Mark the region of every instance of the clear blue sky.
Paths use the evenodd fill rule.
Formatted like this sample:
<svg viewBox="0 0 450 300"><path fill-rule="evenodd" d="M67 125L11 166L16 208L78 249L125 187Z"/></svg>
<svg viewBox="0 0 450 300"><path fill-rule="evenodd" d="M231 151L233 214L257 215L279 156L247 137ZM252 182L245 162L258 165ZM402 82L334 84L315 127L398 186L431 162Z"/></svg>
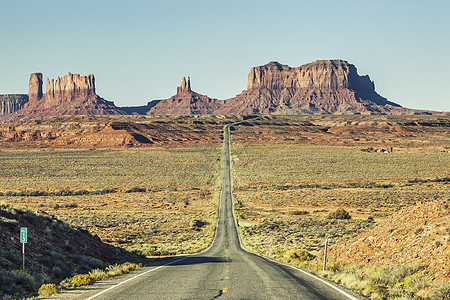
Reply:
<svg viewBox="0 0 450 300"><path fill-rule="evenodd" d="M394 0L266 1L160 0L148 1L82 0L68 1L62 0L0 1L0 94L13 93L27 93L29 73L42 72L45 77L54 78L70 73L95 74L97 94L119 106L145 105L150 100L168 98L176 93L176 87L180 85L182 76L190 76L193 90L217 99L228 99L246 89L247 76L251 67L275 61L294 67L320 59L344 59L355 65L360 75L368 74L375 83L377 93L405 107L446 111L450 111L450 1L444 0L417 1L413 0Z"/></svg>

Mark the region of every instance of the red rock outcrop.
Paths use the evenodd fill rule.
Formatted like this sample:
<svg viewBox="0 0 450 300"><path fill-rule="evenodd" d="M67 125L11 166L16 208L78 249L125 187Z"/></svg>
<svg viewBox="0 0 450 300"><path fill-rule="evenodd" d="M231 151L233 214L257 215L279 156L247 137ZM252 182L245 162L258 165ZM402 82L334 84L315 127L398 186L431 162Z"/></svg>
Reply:
<svg viewBox="0 0 450 300"><path fill-rule="evenodd" d="M69 74L61 78L59 77L55 80L49 80L47 77L46 94L42 95L42 86L43 82L41 73L34 73L30 76L28 101L21 109L1 119L4 122L22 120L47 118L52 116L71 115L104 115L125 114L125 112L115 106L113 102L107 101L96 94L95 89L95 80L94 75L82 76L78 74Z"/></svg>
<svg viewBox="0 0 450 300"><path fill-rule="evenodd" d="M20 109L28 102L28 95L24 94L7 94L5 95L0 95L0 117L2 117L11 114Z"/></svg>
<svg viewBox="0 0 450 300"><path fill-rule="evenodd" d="M294 89L312 89L316 88L323 89L350 89L357 90L364 89L374 91L374 84L370 80L369 76L359 76L354 65L342 60L325 60L318 61L301 66L297 68L292 68L286 65L279 64L278 62L270 62L263 66L255 67L251 68L248 78L247 89L264 88L272 90L279 89L279 90L291 88Z"/></svg>
<svg viewBox="0 0 450 300"><path fill-rule="evenodd" d="M295 68L275 62L271 62L263 66L251 68L248 78L247 90L229 100L217 100L196 93L191 90L190 79L183 78L181 86L177 88L177 95L166 100L162 100L148 108L148 114L248 114L256 113L261 114L411 114L423 112L407 109L387 100L376 93L374 84L367 75L363 76L358 75L356 67L343 60L320 60Z"/></svg>
<svg viewBox="0 0 450 300"><path fill-rule="evenodd" d="M177 87L177 94L188 93L192 92L191 91L190 81L190 77L188 77L187 82L185 77L183 77L182 80L181 86L179 87Z"/></svg>
<svg viewBox="0 0 450 300"><path fill-rule="evenodd" d="M376 93L374 84L368 76L359 76L355 66L343 60L324 60L311 63L295 68L275 62L271 62L266 65L252 68L248 76L248 87L246 91L229 100L227 107L220 109L223 114L240 107L247 112L260 113L329 113L346 114L350 113L367 114L381 114L395 112L400 106L387 100Z"/></svg>
<svg viewBox="0 0 450 300"><path fill-rule="evenodd" d="M208 96L199 94L191 90L190 82L190 78L186 79L184 76L180 87L177 87L177 94L168 99L160 101L155 105L150 106L151 102L149 103L149 107L148 115L169 115L173 114L175 115L198 114L213 114L222 105L224 101L210 98Z"/></svg>
<svg viewBox="0 0 450 300"><path fill-rule="evenodd" d="M75 74L67 73L69 74L61 78L59 76L56 80L52 79L51 82L47 77L46 92L46 101L48 106L60 105L61 104L68 101L73 101L79 99L83 99L96 98L95 87L95 79L93 74L86 76L80 76L79 74Z"/></svg>
<svg viewBox="0 0 450 300"><path fill-rule="evenodd" d="M30 76L29 84L28 95L30 101L35 101L39 100L43 97L42 84L43 82L42 77L43 79L42 73L32 73Z"/></svg>

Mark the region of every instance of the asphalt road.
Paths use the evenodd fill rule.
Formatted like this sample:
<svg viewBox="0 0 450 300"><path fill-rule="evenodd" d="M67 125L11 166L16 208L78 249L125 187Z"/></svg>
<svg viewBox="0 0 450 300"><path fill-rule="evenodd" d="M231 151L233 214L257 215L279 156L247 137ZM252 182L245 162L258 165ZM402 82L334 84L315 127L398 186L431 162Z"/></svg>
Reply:
<svg viewBox="0 0 450 300"><path fill-rule="evenodd" d="M316 278L301 270L275 262L242 249L233 210L232 193L232 183L230 165L229 126L226 126L224 132L224 144L223 177L218 222L215 238L211 246L206 250L198 254L187 256L180 256L169 262L161 265L142 268L137 272L106 282L100 282L90 287L69 292L64 298L77 299L124 299L128 300L137 299L308 299L361 299L346 291L342 291L334 285Z"/></svg>

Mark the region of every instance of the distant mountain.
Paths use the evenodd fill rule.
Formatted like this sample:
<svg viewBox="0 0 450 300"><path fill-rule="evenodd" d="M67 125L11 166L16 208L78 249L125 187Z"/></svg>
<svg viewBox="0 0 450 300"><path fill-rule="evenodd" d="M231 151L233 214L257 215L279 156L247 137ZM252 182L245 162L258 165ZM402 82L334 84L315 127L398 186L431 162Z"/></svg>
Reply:
<svg viewBox="0 0 450 300"><path fill-rule="evenodd" d="M375 90L375 86L368 75L359 76L355 66L343 60L320 60L295 68L275 62L270 62L265 65L251 68L248 78L247 89L231 99L219 100L194 92L191 88L190 79L183 78L181 86L177 88L177 93L168 99L152 101L146 105L120 108L96 94L94 75L83 76L71 73L54 81L47 78L45 95L42 88L43 82L41 73L31 73L28 95L0 95L0 123L20 120L41 119L54 116L71 115L113 115L120 114L143 115L239 114L376 114L399 115L430 114L449 115L450 113L405 108L379 95Z"/></svg>

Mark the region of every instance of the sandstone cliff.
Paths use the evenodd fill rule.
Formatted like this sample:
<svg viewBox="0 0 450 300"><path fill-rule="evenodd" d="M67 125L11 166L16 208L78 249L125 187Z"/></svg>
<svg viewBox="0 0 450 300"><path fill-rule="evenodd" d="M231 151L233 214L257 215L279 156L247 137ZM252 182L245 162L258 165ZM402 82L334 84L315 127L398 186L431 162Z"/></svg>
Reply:
<svg viewBox="0 0 450 300"><path fill-rule="evenodd" d="M368 76L359 76L355 66L343 60L323 60L314 62L295 68L275 62L271 62L266 65L252 68L248 76L247 90L228 101L227 108L223 108L221 112L226 113L240 107L248 112L259 113L280 113L284 114L295 113L301 113L374 114L395 113L400 106L382 97L375 92L374 84Z"/></svg>
<svg viewBox="0 0 450 300"><path fill-rule="evenodd" d="M64 102L77 100L82 99L96 98L95 87L95 79L93 74L86 76L82 76L78 74L74 74L68 73L69 74L61 78L59 76L56 80L52 79L51 82L47 77L46 92L46 101L49 106L58 105Z"/></svg>
<svg viewBox="0 0 450 300"><path fill-rule="evenodd" d="M0 117L2 117L11 114L20 109L28 102L28 96L24 94L7 94L5 95L0 95Z"/></svg>
<svg viewBox="0 0 450 300"><path fill-rule="evenodd" d="M3 122L8 121L35 119L40 119L53 116L70 115L98 115L125 114L125 112L115 106L113 102L107 101L97 95L95 89L95 80L94 75L83 76L69 73L61 78L59 77L55 80L51 80L47 78L46 95L42 94L43 86L42 73L34 73L30 75L28 101L21 109L10 115L2 119Z"/></svg>

